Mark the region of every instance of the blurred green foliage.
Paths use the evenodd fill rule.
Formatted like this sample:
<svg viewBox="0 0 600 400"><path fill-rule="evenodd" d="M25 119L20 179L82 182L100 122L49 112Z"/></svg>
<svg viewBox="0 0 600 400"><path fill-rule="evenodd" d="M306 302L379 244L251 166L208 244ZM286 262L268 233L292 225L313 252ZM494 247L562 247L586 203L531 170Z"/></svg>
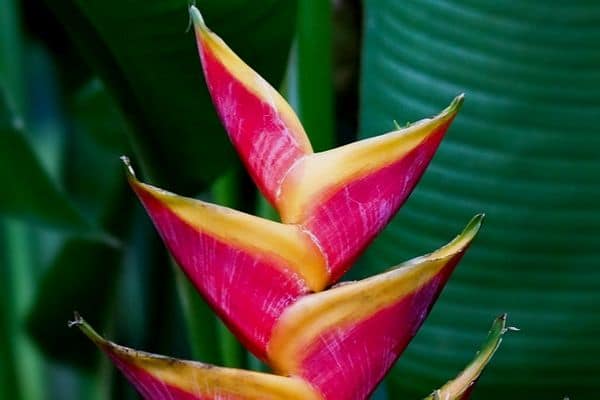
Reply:
<svg viewBox="0 0 600 400"><path fill-rule="evenodd" d="M600 114L600 8L596 3L579 0L558 6L529 0L509 5L488 1L415 1L373 0L359 1L281 0L207 0L199 4L209 24L244 60L275 85L281 85L318 149L394 129L393 121L412 121L437 113L456 93L466 92L466 103L426 174L403 210L352 271L352 276L365 276L438 247L475 212L487 212L488 221L417 337L374 398L420 398L456 374L472 356L491 317L503 312L523 331L507 340L481 381L475 398L563 398L590 398L597 394L600 347L594 337L600 332L600 274L600 174L599 139L595 120ZM131 388L82 336L65 327L74 309L119 342L156 352L231 366L262 368L237 342L174 267L145 214L126 185L118 157L128 153L146 180L183 194L198 196L273 218L235 158L205 89L192 33L186 33L187 1L46 0L41 4L28 0L0 0L0 317L0 399L136 399Z"/></svg>
<svg viewBox="0 0 600 400"><path fill-rule="evenodd" d="M148 180L191 195L212 196L210 184L216 176L238 166L205 88L192 32L187 32L187 2L47 1L43 4L1 0L0 117L0 213L2 297L1 312L3 347L0 368L0 398L23 399L108 399L137 397L129 386L80 335L65 326L75 309L117 339L134 346L187 358L196 357L212 363L245 364L246 354L185 281L175 278L174 270L145 214L129 189L118 156L128 154ZM202 11L229 44L266 78L275 83L282 81L295 27L296 2L276 0L261 2L204 2ZM235 196L232 192L215 199L222 202L234 201Z"/></svg>
<svg viewBox="0 0 600 400"><path fill-rule="evenodd" d="M466 92L465 104L420 183L398 216L368 250L361 272L372 273L443 244L474 212L486 212L486 224L452 278L422 329L397 365L389 381L392 393L412 399L439 385L470 359L490 316L507 311L510 322L522 331L507 338L475 391L475 398L493 399L560 398L592 398L600 387L597 375L600 370L600 344L595 338L600 331L600 155L600 136L596 121L600 113L600 3L576 0L563 4L525 0L509 4L495 1L413 1L375 0L366 2L361 109L361 134L368 137L390 128L392 119L405 122L435 114L457 93Z"/></svg>

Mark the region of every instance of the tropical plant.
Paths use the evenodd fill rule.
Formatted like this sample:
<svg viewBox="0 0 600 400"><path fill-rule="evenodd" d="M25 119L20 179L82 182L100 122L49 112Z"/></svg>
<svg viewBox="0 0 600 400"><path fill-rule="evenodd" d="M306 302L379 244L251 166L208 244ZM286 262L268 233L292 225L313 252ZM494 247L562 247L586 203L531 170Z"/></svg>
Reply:
<svg viewBox="0 0 600 400"><path fill-rule="evenodd" d="M382 273L386 267L439 247L476 212L487 211L485 224L413 340L373 394L373 399L419 398L454 375L472 357L491 316L507 312L523 332L507 340L478 384L475 397L491 400L531 398L594 398L598 390L600 343L594 338L600 326L596 311L600 303L597 232L600 227L598 171L600 138L594 123L599 112L600 56L595 43L600 36L600 3L578 0L559 5L529 0L510 6L494 1L298 0L201 0L202 13L213 28L242 59L282 93L301 120L315 153L375 135L435 113L459 92L468 97L415 190L400 211L355 262L343 280L358 280ZM244 171L215 112L190 39L187 0L43 0L0 0L0 294L0 398L29 400L135 399L139 396L122 375L76 330L64 325L76 308L103 335L132 347L237 369L266 371L268 367L251 355L213 312L160 244L160 239L123 176L119 155L129 154L141 179L172 191L270 219L279 218Z"/></svg>
<svg viewBox="0 0 600 400"><path fill-rule="evenodd" d="M277 375L214 367L135 351L102 339L78 314L70 325L78 325L113 361L146 399L168 399L367 399L418 330L443 287L480 228L483 216L478 214L454 240L430 254L410 260L372 278L335 285L374 236L383 229L416 185L463 102L462 94L436 117L425 119L372 139L368 139L315 154L301 124L286 101L207 27L197 7L189 7L208 89L230 138L259 189L280 214L282 223L271 221L198 200L182 197L138 181L127 157L123 157L130 183L148 212L172 256L205 299L246 347L274 370ZM505 315L495 321L487 343L469 367L456 379L433 393L429 398L466 399L483 368L499 344L505 329Z"/></svg>

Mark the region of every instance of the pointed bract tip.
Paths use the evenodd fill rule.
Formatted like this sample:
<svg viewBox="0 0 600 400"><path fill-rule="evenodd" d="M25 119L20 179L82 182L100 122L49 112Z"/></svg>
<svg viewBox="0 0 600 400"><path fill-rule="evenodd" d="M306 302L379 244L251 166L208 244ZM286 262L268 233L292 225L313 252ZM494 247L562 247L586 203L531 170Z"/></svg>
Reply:
<svg viewBox="0 0 600 400"><path fill-rule="evenodd" d="M73 320L68 322L68 327L70 328L74 327L78 327L84 334L98 346L104 345L106 342L87 322L83 319L77 311L75 311Z"/></svg>
<svg viewBox="0 0 600 400"><path fill-rule="evenodd" d="M485 218L485 214L481 213L476 215L472 218L464 229L460 236L464 236L469 235L473 236L478 233L479 230Z"/></svg>
<svg viewBox="0 0 600 400"><path fill-rule="evenodd" d="M493 324L493 328L499 328L500 330L504 330L506 325L507 319L507 313L504 313L502 314L496 318Z"/></svg>
<svg viewBox="0 0 600 400"><path fill-rule="evenodd" d="M123 155L119 157L121 158L120 159L123 163L129 176L136 178L135 177L135 172L131 164L130 160L127 156Z"/></svg>
<svg viewBox="0 0 600 400"><path fill-rule="evenodd" d="M507 313L504 313L496 318L495 323L494 321L494 326L498 326L502 331L502 333L509 331L517 332L521 330L517 327L513 326L506 326L507 320Z"/></svg>
<svg viewBox="0 0 600 400"><path fill-rule="evenodd" d="M490 355L491 356L499 346L502 340L503 335L508 331L513 330L506 326L507 322L507 314L505 313L496 318L493 322L488 335L487 344L482 347L491 346L493 349Z"/></svg>
<svg viewBox="0 0 600 400"><path fill-rule="evenodd" d="M77 311L75 311L73 312L74 316L73 320L68 321L68 327L71 328L75 326L78 326L84 323L84 321L83 319Z"/></svg>
<svg viewBox="0 0 600 400"><path fill-rule="evenodd" d="M205 29L207 28L201 13L195 5L190 5L189 10L190 17L195 27L199 29Z"/></svg>
<svg viewBox="0 0 600 400"><path fill-rule="evenodd" d="M459 111L464 101L465 94L461 93L453 99L451 103L446 110L449 113L455 114Z"/></svg>
<svg viewBox="0 0 600 400"><path fill-rule="evenodd" d="M478 233L484 218L484 214L477 214L469 221L460 234L455 237L452 241L429 255L429 256L436 255L434 256L446 257L452 255L456 252L463 252L467 248Z"/></svg>

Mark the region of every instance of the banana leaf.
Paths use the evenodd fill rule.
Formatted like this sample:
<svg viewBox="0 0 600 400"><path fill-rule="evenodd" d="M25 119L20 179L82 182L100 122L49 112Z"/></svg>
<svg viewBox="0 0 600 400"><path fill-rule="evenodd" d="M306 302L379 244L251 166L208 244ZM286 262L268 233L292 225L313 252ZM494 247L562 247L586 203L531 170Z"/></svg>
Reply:
<svg viewBox="0 0 600 400"><path fill-rule="evenodd" d="M389 379L391 398L414 398L438 385L467 361L490 314L508 312L522 333L510 339L480 381L476 396L487 399L527 399L534 393L536 398L593 398L600 385L598 381L600 344L596 339L600 329L597 311L600 304L600 159L598 152L600 141L596 121L600 113L600 3L576 0L556 6L531 0L505 4L494 1L414 1L374 0L366 2L360 121L362 136L371 136L390 128L394 119L402 123L428 116L459 92L466 92L465 104L417 189L386 232L375 242L362 262L364 274L375 272L380 267L415 255L446 237L453 226L475 212L485 212L489 218L480 239L458 269L427 321Z"/></svg>

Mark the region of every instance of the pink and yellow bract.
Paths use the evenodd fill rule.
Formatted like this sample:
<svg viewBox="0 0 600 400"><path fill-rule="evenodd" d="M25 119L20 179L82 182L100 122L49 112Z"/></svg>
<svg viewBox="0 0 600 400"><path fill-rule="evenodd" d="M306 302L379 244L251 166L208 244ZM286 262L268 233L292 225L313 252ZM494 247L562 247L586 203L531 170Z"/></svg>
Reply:
<svg viewBox="0 0 600 400"><path fill-rule="evenodd" d="M146 399L251 399L360 400L368 398L416 333L461 258L465 254L481 225L484 215L476 215L455 239L432 253L407 261L382 273L359 281L334 285L405 202L425 170L464 101L460 94L438 115L382 135L316 154L299 120L282 96L233 52L218 36L208 29L198 9L190 7L202 67L213 102L233 144L259 189L278 211L282 222L274 222L224 207L170 193L139 181L125 156L129 181L175 260L200 293L246 347L273 369L275 375L210 366L197 362L176 360L122 347L102 338L78 316L74 321L113 361ZM505 330L505 317L497 320L483 350L462 374L431 395L429 399L465 399L496 348Z"/></svg>

